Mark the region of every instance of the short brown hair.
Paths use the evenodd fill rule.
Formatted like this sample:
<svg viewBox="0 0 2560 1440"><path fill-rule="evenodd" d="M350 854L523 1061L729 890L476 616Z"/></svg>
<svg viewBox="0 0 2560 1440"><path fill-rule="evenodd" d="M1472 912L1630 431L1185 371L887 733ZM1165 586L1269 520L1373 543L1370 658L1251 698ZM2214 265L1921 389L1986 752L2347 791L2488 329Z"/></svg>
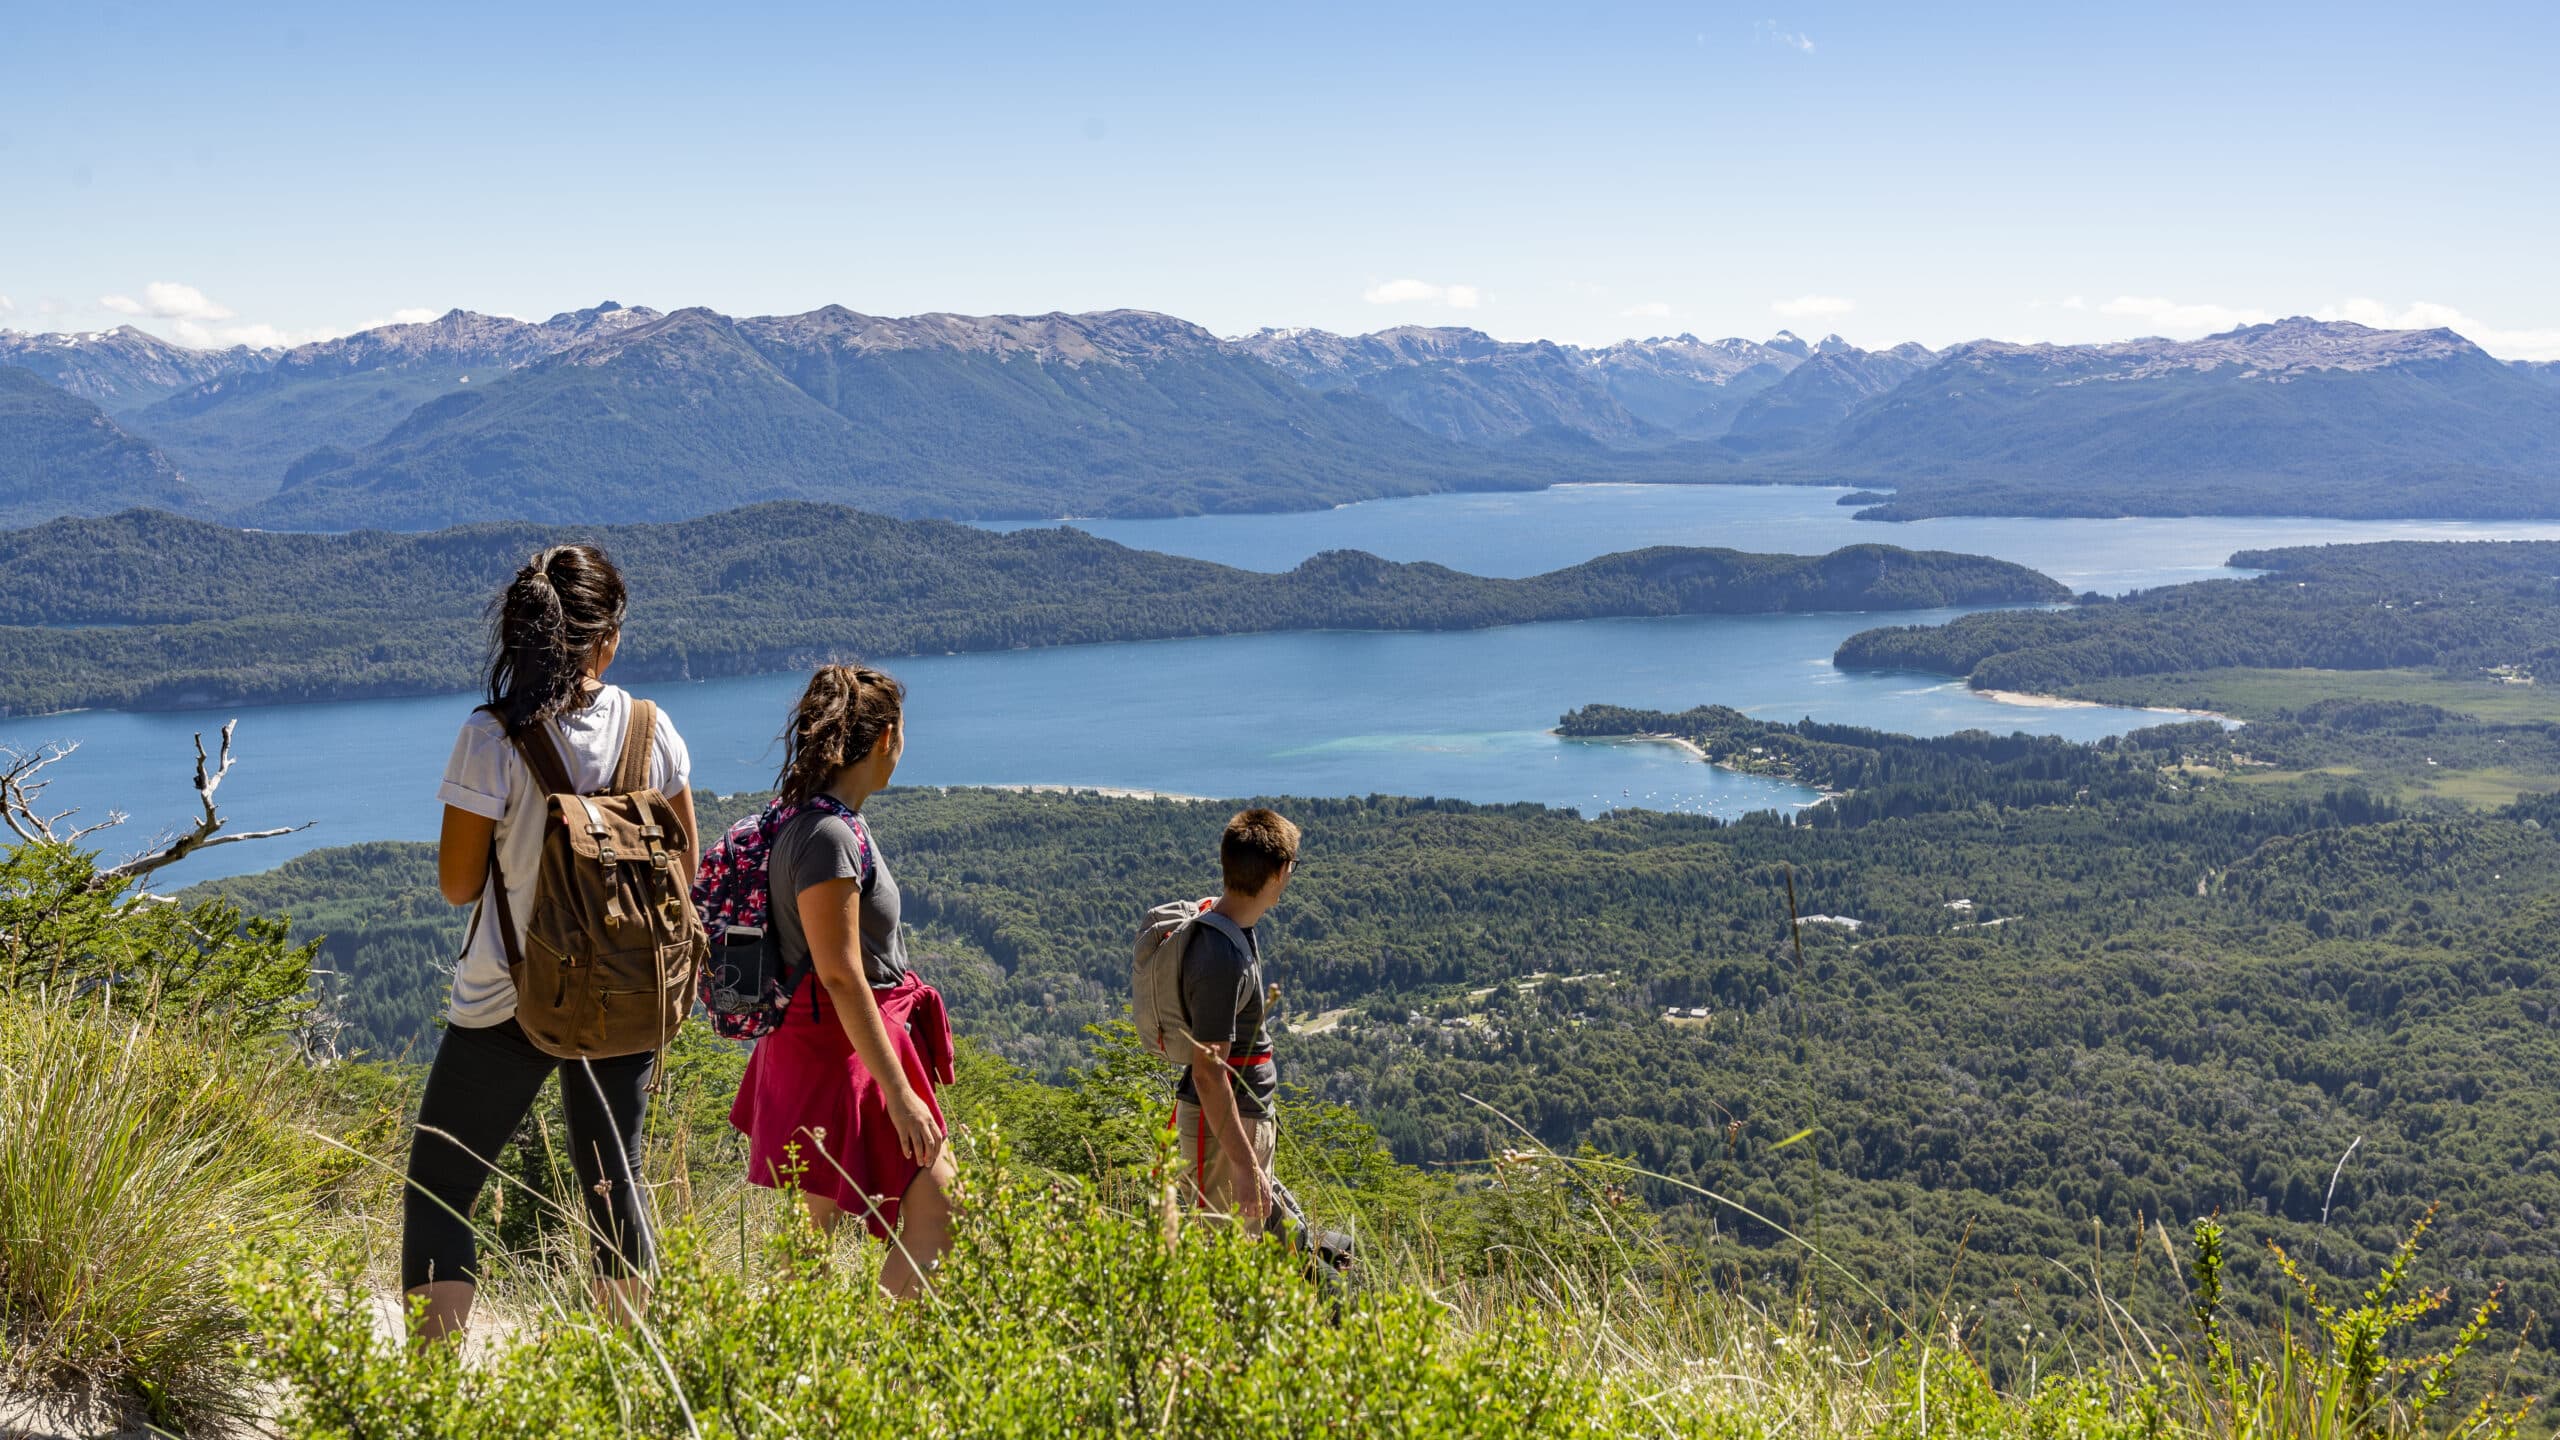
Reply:
<svg viewBox="0 0 2560 1440"><path fill-rule="evenodd" d="M1252 808L1238 812L1227 824L1222 835L1220 854L1225 888L1237 894L1257 894L1298 857L1301 836L1300 827L1268 808Z"/></svg>

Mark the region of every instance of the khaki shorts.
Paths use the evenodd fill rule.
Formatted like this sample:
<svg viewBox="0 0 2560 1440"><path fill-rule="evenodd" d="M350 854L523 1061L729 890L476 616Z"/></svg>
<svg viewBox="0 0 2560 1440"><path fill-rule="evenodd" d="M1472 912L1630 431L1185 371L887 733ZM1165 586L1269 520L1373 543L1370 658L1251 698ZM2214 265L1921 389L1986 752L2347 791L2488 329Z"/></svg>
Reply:
<svg viewBox="0 0 2560 1440"><path fill-rule="evenodd" d="M1186 1101L1178 1101L1175 1116L1179 1162L1185 1167L1186 1187L1193 1201L1207 1211L1233 1216L1236 1198L1230 1180L1223 1143L1216 1133L1204 1121L1201 1108ZM1267 1178L1271 1174L1276 1141L1276 1122L1269 1117L1243 1116L1243 1121L1252 1141L1258 1172ZM1257 1222L1250 1227L1255 1234L1262 1228Z"/></svg>

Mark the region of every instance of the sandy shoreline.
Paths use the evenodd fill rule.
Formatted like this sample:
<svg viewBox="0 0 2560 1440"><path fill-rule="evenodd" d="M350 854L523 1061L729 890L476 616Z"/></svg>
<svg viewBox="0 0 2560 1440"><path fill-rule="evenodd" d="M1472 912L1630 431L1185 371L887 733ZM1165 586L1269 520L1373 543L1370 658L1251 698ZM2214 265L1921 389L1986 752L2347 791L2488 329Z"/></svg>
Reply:
<svg viewBox="0 0 2560 1440"><path fill-rule="evenodd" d="M1674 734L1651 732L1611 736L1565 737L1560 730L1550 729L1547 733L1564 738L1607 741L1614 743L1635 743L1666 744L1681 749L1694 759L1704 762L1709 758L1703 747L1691 740Z"/></svg>
<svg viewBox="0 0 2560 1440"><path fill-rule="evenodd" d="M1763 779L1777 779L1813 792L1817 799L1795 803L1796 810L1810 809L1842 798L1850 792L1829 790L1788 774L1775 775L1712 759L1703 746L1685 737L1667 733L1649 732L1622 735L1566 737L1560 730L1549 729L1549 734L1588 742L1662 744L1676 747L1698 762L1708 764L1732 774Z"/></svg>
<svg viewBox="0 0 2560 1440"><path fill-rule="evenodd" d="M2050 695L2000 690L1984 689L1971 692L1999 703L2034 708L2057 709L2086 709L2105 708L2097 702Z"/></svg>
<svg viewBox="0 0 2560 1440"><path fill-rule="evenodd" d="M2114 709L2133 710L2145 713L2216 721L2228 724L2235 723L2229 716L2216 712L2178 707L2109 705L2102 702L2016 691L1984 689L1971 692L1998 703L2031 708L2054 709Z"/></svg>
<svg viewBox="0 0 2560 1440"><path fill-rule="evenodd" d="M1094 795L1114 799L1159 800L1193 803L1209 803L1214 797L1164 791L1123 787L1043 783L1039 784L1000 784L938 787L945 789L974 789L1032 794Z"/></svg>

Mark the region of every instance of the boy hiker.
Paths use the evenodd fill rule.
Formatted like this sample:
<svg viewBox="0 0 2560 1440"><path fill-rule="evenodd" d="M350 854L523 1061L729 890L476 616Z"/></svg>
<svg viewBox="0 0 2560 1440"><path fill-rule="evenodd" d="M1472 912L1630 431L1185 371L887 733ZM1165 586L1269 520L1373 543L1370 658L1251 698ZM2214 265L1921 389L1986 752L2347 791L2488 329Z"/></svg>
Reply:
<svg viewBox="0 0 2560 1440"><path fill-rule="evenodd" d="M1187 1069L1176 1085L1176 1120L1181 1158L1188 1164L1194 1195L1204 1207L1231 1215L1249 1234L1261 1234L1274 1206L1272 1164L1276 1135L1273 1107L1277 1078L1266 1027L1267 990L1255 927L1288 888L1301 841L1298 826L1267 808L1240 811L1224 828L1220 850L1224 889L1212 910L1226 922L1194 924L1180 961L1180 995L1191 1041Z"/></svg>

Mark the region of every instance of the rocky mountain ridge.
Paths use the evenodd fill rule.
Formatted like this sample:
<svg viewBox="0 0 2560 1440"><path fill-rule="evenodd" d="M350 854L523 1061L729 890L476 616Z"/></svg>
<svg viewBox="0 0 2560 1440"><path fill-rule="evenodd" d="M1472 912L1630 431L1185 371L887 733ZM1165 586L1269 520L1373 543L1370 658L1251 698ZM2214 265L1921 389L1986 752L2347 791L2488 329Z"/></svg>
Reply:
<svg viewBox="0 0 2560 1440"><path fill-rule="evenodd" d="M2449 329L2382 331L2351 322L2292 317L2187 341L2147 338L2080 346L1978 341L1950 348L1944 355L1951 365L1994 366L2012 372L2038 368L2070 378L2065 382L2155 380L2185 372L2203 373L2232 368L2243 378L2283 381L2320 371L2354 372L2457 361L2490 360L2485 351Z"/></svg>
<svg viewBox="0 0 2560 1440"><path fill-rule="evenodd" d="M52 385L113 412L130 411L228 372L254 372L273 364L282 351L241 346L204 350L177 344L128 324L109 331L66 333L30 333L0 329L0 366L32 371Z"/></svg>
<svg viewBox="0 0 2560 1440"><path fill-rule="evenodd" d="M1209 330L1172 316L1135 309L1029 315L964 315L942 311L904 317L873 316L832 305L798 315L747 317L734 321L739 333L760 347L831 348L860 353L938 350L1075 366L1094 364L1140 364L1217 349L1221 343Z"/></svg>
<svg viewBox="0 0 2560 1440"><path fill-rule="evenodd" d="M506 366L521 365L663 317L647 307L626 307L609 300L587 309L559 313L540 323L455 308L431 321L390 325L297 347L278 356L268 370L285 375L352 373L426 361L476 363Z"/></svg>
<svg viewBox="0 0 2560 1440"><path fill-rule="evenodd" d="M2498 362L2452 331L2390 331L2297 317L2183 342L2155 338L2076 346L1991 341L1865 350L1836 335L1707 340L1685 333L1590 347L1498 339L1470 327L1399 326L1360 336L1273 328L1230 339L1155 311L881 317L834 305L795 315L733 318L699 306L668 314L609 302L537 323L460 311L283 352L191 352L132 330L87 337L0 336L0 365L127 397L103 408L128 439L183 476L199 510L276 526L435 525L485 518L625 517L638 494L661 519L773 498L849 499L895 513L975 517L1286 509L1437 489L1514 488L1576 479L1807 480L1894 488L1879 519L1935 513L2271 513L2523 515L2560 508L2560 367ZM132 446L116 445L115 478L48 462L54 513L90 513L135 490ZM21 434L56 426L47 454L82 455L74 412L21 407ZM226 362L232 367L137 408L129 402Z"/></svg>

